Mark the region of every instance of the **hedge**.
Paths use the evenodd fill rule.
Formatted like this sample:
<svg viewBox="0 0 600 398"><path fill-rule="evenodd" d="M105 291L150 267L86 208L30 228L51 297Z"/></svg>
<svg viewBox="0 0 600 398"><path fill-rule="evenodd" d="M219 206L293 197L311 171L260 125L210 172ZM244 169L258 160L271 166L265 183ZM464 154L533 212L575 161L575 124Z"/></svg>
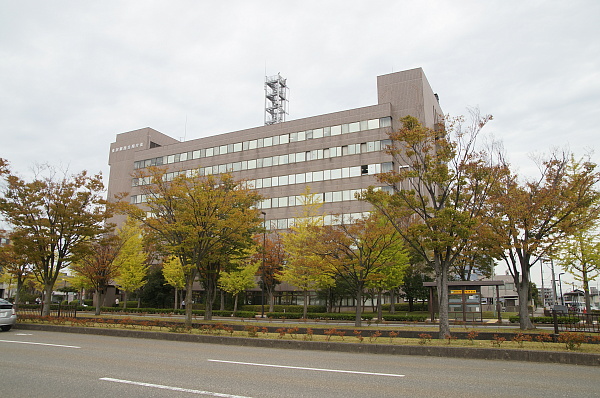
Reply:
<svg viewBox="0 0 600 398"><path fill-rule="evenodd" d="M578 323L580 320L580 318L576 316L558 316L557 319L557 323L562 324L569 324ZM539 317L530 317L532 323L545 324L554 324L553 316L541 316ZM519 323L521 318L517 315L518 316L510 316L508 320L512 323Z"/></svg>

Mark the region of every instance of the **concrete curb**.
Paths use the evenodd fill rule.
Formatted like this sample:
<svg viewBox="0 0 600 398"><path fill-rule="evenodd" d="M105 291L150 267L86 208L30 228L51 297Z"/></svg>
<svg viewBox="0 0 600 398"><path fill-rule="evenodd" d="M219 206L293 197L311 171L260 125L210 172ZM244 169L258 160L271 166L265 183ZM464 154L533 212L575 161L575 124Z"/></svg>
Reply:
<svg viewBox="0 0 600 398"><path fill-rule="evenodd" d="M600 355L570 352L557 352L526 350L516 349L512 350L493 348L420 346L352 343L334 342L323 342L296 340L280 340L238 337L202 335L195 335L182 333L156 332L135 330L100 328L92 328L52 325L30 324L20 324L15 325L15 330L36 330L109 336L151 339L175 341L270 348L327 351L396 355L410 355L474 359L523 361L591 366L600 366Z"/></svg>

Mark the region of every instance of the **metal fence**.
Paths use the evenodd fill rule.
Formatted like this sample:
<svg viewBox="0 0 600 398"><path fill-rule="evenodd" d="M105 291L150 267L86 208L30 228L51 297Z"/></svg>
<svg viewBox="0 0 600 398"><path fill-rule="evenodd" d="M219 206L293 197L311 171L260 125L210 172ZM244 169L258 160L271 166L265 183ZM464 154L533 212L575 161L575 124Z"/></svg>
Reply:
<svg viewBox="0 0 600 398"><path fill-rule="evenodd" d="M50 312L49 316L56 317L62 317L75 318L77 313L77 306L71 305L54 304L50 306ZM41 304L37 305L33 304L22 304L17 306L17 315L42 315L43 307Z"/></svg>
<svg viewBox="0 0 600 398"><path fill-rule="evenodd" d="M571 311L566 312L558 311L552 311L552 315L554 323L555 333L564 332L577 332L596 333L600 333L600 314L596 313L587 313Z"/></svg>

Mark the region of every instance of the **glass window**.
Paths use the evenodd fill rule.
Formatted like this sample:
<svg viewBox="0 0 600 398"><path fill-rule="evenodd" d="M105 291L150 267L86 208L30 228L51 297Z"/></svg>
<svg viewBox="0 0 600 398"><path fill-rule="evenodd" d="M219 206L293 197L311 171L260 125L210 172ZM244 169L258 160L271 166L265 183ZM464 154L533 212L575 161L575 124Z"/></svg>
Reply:
<svg viewBox="0 0 600 398"><path fill-rule="evenodd" d="M327 169L329 170L324 170L324 174L323 179L326 180L330 180L331 178L331 170Z"/></svg>
<svg viewBox="0 0 600 398"><path fill-rule="evenodd" d="M276 177L271 177L271 185L272 187L276 187L279 186L279 177L275 176Z"/></svg>
<svg viewBox="0 0 600 398"><path fill-rule="evenodd" d="M271 206L272 208L276 208L279 207L279 202L278 198L271 198Z"/></svg>
<svg viewBox="0 0 600 398"><path fill-rule="evenodd" d="M375 142L373 141L369 141L371 142L367 142L367 152L371 152L375 151Z"/></svg>
<svg viewBox="0 0 600 398"><path fill-rule="evenodd" d="M279 165L279 156L273 156L272 159L272 165L275 166Z"/></svg>
<svg viewBox="0 0 600 398"><path fill-rule="evenodd" d="M167 164L169 164L174 163L175 159L175 155L169 155L167 159Z"/></svg>
<svg viewBox="0 0 600 398"><path fill-rule="evenodd" d="M331 172L331 179L338 179L342 178L342 170L340 169L332 169Z"/></svg>
<svg viewBox="0 0 600 398"><path fill-rule="evenodd" d="M288 199L288 206L295 206L296 204L296 197L294 196L289 196Z"/></svg>
<svg viewBox="0 0 600 398"><path fill-rule="evenodd" d="M345 156L349 154L349 146L347 145L341 147L342 151L342 156Z"/></svg>
<svg viewBox="0 0 600 398"><path fill-rule="evenodd" d="M296 184L296 175L294 174L286 176L288 177L288 185L291 185Z"/></svg>
<svg viewBox="0 0 600 398"><path fill-rule="evenodd" d="M206 156L208 157L212 157L214 153L214 148L207 148L206 151Z"/></svg>
<svg viewBox="0 0 600 398"><path fill-rule="evenodd" d="M201 151L199 150L195 150L197 151L193 151L192 158L195 159L199 159L201 156Z"/></svg>
<svg viewBox="0 0 600 398"><path fill-rule="evenodd" d="M218 147L218 154L220 155L227 154L228 152L228 146L226 145L222 145ZM216 150L215 151L216 153Z"/></svg>
<svg viewBox="0 0 600 398"><path fill-rule="evenodd" d="M265 157L267 158L263 158L263 166L261 167L268 167L272 166L272 157Z"/></svg>
<svg viewBox="0 0 600 398"><path fill-rule="evenodd" d="M280 144L279 140L279 136L277 135L272 137L273 145L278 145Z"/></svg>
<svg viewBox="0 0 600 398"><path fill-rule="evenodd" d="M289 135L287 134L283 134L279 136L279 144L285 144L289 143Z"/></svg>
<svg viewBox="0 0 600 398"><path fill-rule="evenodd" d="M368 120L368 129L375 129L379 128L380 122L380 120L378 119L370 119L372 120Z"/></svg>
<svg viewBox="0 0 600 398"><path fill-rule="evenodd" d="M323 176L324 174L322 170L320 171L316 171L312 173L312 180L316 182L319 181L323 181Z"/></svg>
<svg viewBox="0 0 600 398"><path fill-rule="evenodd" d="M382 140L380 145L382 149L387 149L387 147L392 145L392 141L389 139L384 139L386 140Z"/></svg>
<svg viewBox="0 0 600 398"><path fill-rule="evenodd" d="M385 118L380 118L380 127L389 127L392 125L391 121L391 117L383 117Z"/></svg>
<svg viewBox="0 0 600 398"><path fill-rule="evenodd" d="M297 142L298 140L298 133L296 132L292 133L290 133L289 141L292 142Z"/></svg>
<svg viewBox="0 0 600 398"><path fill-rule="evenodd" d="M261 158L256 160L256 167L258 168L262 168L263 166L263 159Z"/></svg>
<svg viewBox="0 0 600 398"><path fill-rule="evenodd" d="M250 141L249 142L249 149L256 149L257 147L258 141L256 140L252 140Z"/></svg>
<svg viewBox="0 0 600 398"><path fill-rule="evenodd" d="M306 140L306 132L304 131L302 131L297 133L297 139L298 141L302 141Z"/></svg>
<svg viewBox="0 0 600 398"><path fill-rule="evenodd" d="M296 153L295 160L296 158L296 162L302 162L306 161L306 153L304 152L298 152L300 153Z"/></svg>
<svg viewBox="0 0 600 398"><path fill-rule="evenodd" d="M257 163L256 159L252 160L249 160L248 163L248 167L249 171L251 169L255 169L256 167L256 161Z"/></svg>
<svg viewBox="0 0 600 398"><path fill-rule="evenodd" d="M289 157L286 153L285 155L280 155L279 158L279 163L280 165L284 165L289 163Z"/></svg>
<svg viewBox="0 0 600 398"><path fill-rule="evenodd" d="M331 192L325 192L325 197L324 201L327 203L328 202L332 202L333 200L333 193Z"/></svg>
<svg viewBox="0 0 600 398"><path fill-rule="evenodd" d="M336 191L334 192L333 193L333 197L332 201L335 202L343 201L342 200L342 192L340 191Z"/></svg>
<svg viewBox="0 0 600 398"><path fill-rule="evenodd" d="M368 170L370 175L376 174L381 172L381 164L377 163L379 164L371 164L368 166Z"/></svg>
<svg viewBox="0 0 600 398"><path fill-rule="evenodd" d="M278 219L276 223L277 230L278 229L287 229L287 219Z"/></svg>
<svg viewBox="0 0 600 398"><path fill-rule="evenodd" d="M180 162L181 156L183 154L175 154L174 157L174 162Z"/></svg>
<svg viewBox="0 0 600 398"><path fill-rule="evenodd" d="M263 188L263 183L262 178L261 180L260 178L255 180L255 185L256 189L260 189Z"/></svg>
<svg viewBox="0 0 600 398"><path fill-rule="evenodd" d="M324 129L321 128L313 130L313 137L314 139L323 138L323 130Z"/></svg>
<svg viewBox="0 0 600 398"><path fill-rule="evenodd" d="M273 145L273 138L271 137L265 137L263 140L263 146L265 147L269 147Z"/></svg>
<svg viewBox="0 0 600 398"><path fill-rule="evenodd" d="M300 173L295 175L296 176L295 181L296 179L296 184L301 184L306 182L305 175L304 173Z"/></svg>
<svg viewBox="0 0 600 398"><path fill-rule="evenodd" d="M313 132L312 130L308 130L304 133L306 133L306 140L314 139L313 138Z"/></svg>
<svg viewBox="0 0 600 398"><path fill-rule="evenodd" d="M393 170L393 162L386 162L381 164L381 172L385 173Z"/></svg>
<svg viewBox="0 0 600 398"><path fill-rule="evenodd" d="M342 133L343 134L347 134L349 131L349 125L347 124L343 124L341 125Z"/></svg>
<svg viewBox="0 0 600 398"><path fill-rule="evenodd" d="M271 199L264 199L261 204L261 208L266 209L271 208Z"/></svg>
<svg viewBox="0 0 600 398"><path fill-rule="evenodd" d="M218 173L226 173L227 171L227 166L226 164L222 164L218 166L218 171L219 169Z"/></svg>
<svg viewBox="0 0 600 398"><path fill-rule="evenodd" d="M323 129L323 135L324 137L328 137L331 136L331 127L326 127L324 128Z"/></svg>
<svg viewBox="0 0 600 398"><path fill-rule="evenodd" d="M350 167L350 177L356 177L361 175L361 167L363 166L352 166L354 167Z"/></svg>
<svg viewBox="0 0 600 398"><path fill-rule="evenodd" d="M179 162L180 161L184 161L188 160L188 156L187 155L189 154L185 153L181 153L180 156Z"/></svg>
<svg viewBox="0 0 600 398"><path fill-rule="evenodd" d="M360 129L361 131L368 130L368 121L360 121Z"/></svg>
<svg viewBox="0 0 600 398"><path fill-rule="evenodd" d="M288 197L280 197L278 203L279 207L287 207L288 205Z"/></svg>
<svg viewBox="0 0 600 398"><path fill-rule="evenodd" d="M233 151L236 152L242 151L242 143L237 143L233 144Z"/></svg>
<svg viewBox="0 0 600 398"><path fill-rule="evenodd" d="M272 178L270 177L268 177L263 179L263 188L267 188L271 187Z"/></svg>
<svg viewBox="0 0 600 398"><path fill-rule="evenodd" d="M361 153L366 153L367 151L367 143L361 143L360 145Z"/></svg>
<svg viewBox="0 0 600 398"><path fill-rule="evenodd" d="M320 149L316 150L316 159L323 159L324 153L323 149Z"/></svg>
<svg viewBox="0 0 600 398"><path fill-rule="evenodd" d="M260 138L258 139L257 140L257 148L262 148L263 146L263 140L264 139Z"/></svg>
<svg viewBox="0 0 600 398"><path fill-rule="evenodd" d="M234 162L232 166L233 171L240 171L242 169L241 164L241 162Z"/></svg>
<svg viewBox="0 0 600 398"><path fill-rule="evenodd" d="M306 161L308 161L312 160L312 155L311 151L306 151L305 154Z"/></svg>
<svg viewBox="0 0 600 398"><path fill-rule="evenodd" d="M227 147L227 153L232 153L234 150L234 144L228 144Z"/></svg>
<svg viewBox="0 0 600 398"><path fill-rule="evenodd" d="M323 151L323 158L329 158L330 156L330 150L329 148L325 148Z"/></svg>
<svg viewBox="0 0 600 398"><path fill-rule="evenodd" d="M242 150L244 150L244 151L249 149L249 141L244 141L242 144Z"/></svg>
<svg viewBox="0 0 600 398"><path fill-rule="evenodd" d="M348 144L347 155L352 155L356 154L356 145L354 144L350 144L349 146Z"/></svg>
<svg viewBox="0 0 600 398"><path fill-rule="evenodd" d="M279 185L288 185L288 176L286 175L284 175L279 177Z"/></svg>
<svg viewBox="0 0 600 398"><path fill-rule="evenodd" d="M331 126L331 134L332 136L339 135L343 132L342 131L341 125Z"/></svg>
<svg viewBox="0 0 600 398"><path fill-rule="evenodd" d="M248 162L246 161L242 161L241 164L241 170L247 170L247 166Z"/></svg>
<svg viewBox="0 0 600 398"><path fill-rule="evenodd" d="M349 201L353 199L352 192L351 190L346 190L342 191L342 200L345 201Z"/></svg>
<svg viewBox="0 0 600 398"><path fill-rule="evenodd" d="M360 131L360 124L359 122L349 123L349 133L352 133Z"/></svg>

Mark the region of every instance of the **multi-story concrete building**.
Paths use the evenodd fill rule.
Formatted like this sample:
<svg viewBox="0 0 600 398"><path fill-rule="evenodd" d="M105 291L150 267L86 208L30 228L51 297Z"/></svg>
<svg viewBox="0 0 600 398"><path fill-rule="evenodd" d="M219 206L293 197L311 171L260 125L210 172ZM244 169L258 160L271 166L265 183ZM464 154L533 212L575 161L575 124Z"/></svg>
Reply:
<svg viewBox="0 0 600 398"><path fill-rule="evenodd" d="M401 127L400 119L407 115L415 116L425 125L433 128L443 114L438 101L421 68L377 76L378 101L375 105L263 126L182 142L150 128L146 128L118 134L115 142L111 144L109 158L110 172L108 190L109 200L117 193L128 192L132 203L143 203L145 199L141 187L149 181L134 176L135 172L150 166L164 166L168 169L167 179L185 171L199 170L202 175L230 172L238 179L245 179L266 198L261 204L261 208L267 215L269 229L286 229L299 210L299 197L309 185L311 192L320 196L324 204L322 210L327 214L341 214L355 217L369 211L369 204L355 200L354 193L371 185L377 185L375 174L402 166L392 164L392 158L381 150L389 143L388 132Z"/></svg>

